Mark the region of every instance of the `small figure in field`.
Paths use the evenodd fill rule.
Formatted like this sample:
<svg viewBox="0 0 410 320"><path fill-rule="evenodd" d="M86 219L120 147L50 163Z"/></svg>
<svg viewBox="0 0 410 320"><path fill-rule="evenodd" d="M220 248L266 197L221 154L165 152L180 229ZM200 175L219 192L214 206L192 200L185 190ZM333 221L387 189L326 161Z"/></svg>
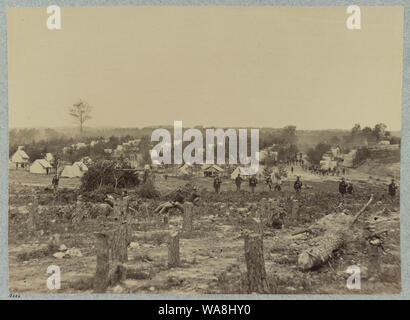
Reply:
<svg viewBox="0 0 410 320"><path fill-rule="evenodd" d="M395 185L395 181L394 177L391 181L391 182L388 187L388 191L390 196L391 196L392 200L395 197L397 189L398 188L396 184Z"/></svg>
<svg viewBox="0 0 410 320"><path fill-rule="evenodd" d="M252 193L254 193L255 189L256 186L258 182L255 176L254 175L250 178L249 183L249 185L251 189Z"/></svg>
<svg viewBox="0 0 410 320"><path fill-rule="evenodd" d="M190 200L194 205L198 205L198 204L200 200L200 195L196 186L194 186L193 189Z"/></svg>
<svg viewBox="0 0 410 320"><path fill-rule="evenodd" d="M339 192L343 197L346 193L347 189L347 185L345 181L345 178L342 178L339 184Z"/></svg>
<svg viewBox="0 0 410 320"><path fill-rule="evenodd" d="M291 170L292 175L294 173L294 169L292 165Z"/></svg>
<svg viewBox="0 0 410 320"><path fill-rule="evenodd" d="M54 190L54 194L57 194L58 190L59 181L59 177L58 174L55 174L52 179L52 185Z"/></svg>
<svg viewBox="0 0 410 320"><path fill-rule="evenodd" d="M180 210L182 213L184 210L182 205L184 202L184 197L183 197L181 188L179 187L176 192L175 197L174 195L173 201L169 201L162 204L157 207L154 211L155 212L162 214L164 214L168 212L170 208L176 208Z"/></svg>
<svg viewBox="0 0 410 320"><path fill-rule="evenodd" d="M242 181L244 180L242 178L239 173L238 175L235 179L235 183L236 185L237 191L240 191Z"/></svg>
<svg viewBox="0 0 410 320"><path fill-rule="evenodd" d="M353 193L353 184L351 183L349 183L347 187L347 193L352 195Z"/></svg>
<svg viewBox="0 0 410 320"><path fill-rule="evenodd" d="M266 184L268 185L270 192L272 189L273 182L271 176L268 176L266 179Z"/></svg>
<svg viewBox="0 0 410 320"><path fill-rule="evenodd" d="M278 180L277 181L275 185L275 190L277 191L281 191L281 189L282 181L280 177L276 179Z"/></svg>
<svg viewBox="0 0 410 320"><path fill-rule="evenodd" d="M342 173L344 176L346 174L346 170L347 169L343 168Z"/></svg>
<svg viewBox="0 0 410 320"><path fill-rule="evenodd" d="M219 176L220 175L216 175L215 179L214 180L213 186L214 186L215 193L219 194L220 192L220 187L222 182Z"/></svg>
<svg viewBox="0 0 410 320"><path fill-rule="evenodd" d="M296 194L299 194L301 192L302 184L302 183L299 176L297 176L297 178L294 184L294 188L296 192Z"/></svg>
<svg viewBox="0 0 410 320"><path fill-rule="evenodd" d="M168 175L166 173L164 176L165 181L167 181Z"/></svg>

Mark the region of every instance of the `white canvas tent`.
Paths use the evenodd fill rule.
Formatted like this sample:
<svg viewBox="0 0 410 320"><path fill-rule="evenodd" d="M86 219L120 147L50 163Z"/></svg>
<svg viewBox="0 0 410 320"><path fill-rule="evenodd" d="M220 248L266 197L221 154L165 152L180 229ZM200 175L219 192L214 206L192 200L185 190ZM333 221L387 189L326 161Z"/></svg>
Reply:
<svg viewBox="0 0 410 320"><path fill-rule="evenodd" d="M88 171L88 167L82 162L80 161L76 161L78 162L74 162L73 165L74 166L78 166L81 172L85 172Z"/></svg>
<svg viewBox="0 0 410 320"><path fill-rule="evenodd" d="M51 171L52 167L50 163L44 159L36 159L30 167L30 173L43 174L47 174Z"/></svg>
<svg viewBox="0 0 410 320"><path fill-rule="evenodd" d="M77 165L68 165L66 166L65 166L61 174L61 177L71 178L80 177L84 174L83 173Z"/></svg>
<svg viewBox="0 0 410 320"><path fill-rule="evenodd" d="M191 164L185 163L179 169L178 167L177 174L178 176L191 175L193 174L193 166Z"/></svg>
<svg viewBox="0 0 410 320"><path fill-rule="evenodd" d="M244 178L246 177L245 175L244 168L240 167L236 167L234 171L230 174L231 179L235 179L238 177L239 173L243 179Z"/></svg>

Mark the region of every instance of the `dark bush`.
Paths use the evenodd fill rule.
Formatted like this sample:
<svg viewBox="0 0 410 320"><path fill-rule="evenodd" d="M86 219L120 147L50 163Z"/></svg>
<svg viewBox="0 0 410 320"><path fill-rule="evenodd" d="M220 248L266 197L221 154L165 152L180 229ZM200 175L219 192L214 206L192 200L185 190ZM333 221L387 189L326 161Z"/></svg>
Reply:
<svg viewBox="0 0 410 320"><path fill-rule="evenodd" d="M95 190L101 190L102 187L112 188L116 190L120 188L134 187L139 185L139 179L137 173L133 171L129 164L120 159L118 160L104 160L98 161L91 165L81 179L81 188L80 186L81 193L83 193Z"/></svg>
<svg viewBox="0 0 410 320"><path fill-rule="evenodd" d="M354 166L358 166L364 162L364 161L370 157L370 150L366 147L362 147L358 149L355 157L353 162Z"/></svg>

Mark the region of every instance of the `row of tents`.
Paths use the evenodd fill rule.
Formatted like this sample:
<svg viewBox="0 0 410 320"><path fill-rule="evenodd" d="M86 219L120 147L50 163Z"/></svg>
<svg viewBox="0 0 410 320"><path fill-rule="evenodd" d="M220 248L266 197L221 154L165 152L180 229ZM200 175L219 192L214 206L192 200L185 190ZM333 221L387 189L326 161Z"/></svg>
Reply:
<svg viewBox="0 0 410 320"><path fill-rule="evenodd" d="M88 172L88 167L82 162L78 161L73 163L72 165L67 165L63 166L61 171L59 170L59 176L65 178L69 178L82 177L87 170ZM51 165L47 160L43 159L37 159L30 165L29 172L36 174L43 174L56 173L56 168Z"/></svg>
<svg viewBox="0 0 410 320"><path fill-rule="evenodd" d="M186 163L177 169L177 176L202 175L206 177L213 177L217 175L220 175L228 177L232 179L236 179L239 175L246 179L245 168L238 166L230 173L225 170L219 166L214 164L212 165L205 165L199 166ZM266 178L267 174L265 165L260 165L256 174L257 179L261 179ZM279 176L279 172L278 168L274 167L270 169L269 174L274 182Z"/></svg>
<svg viewBox="0 0 410 320"><path fill-rule="evenodd" d="M55 166L51 165L54 163L54 157L51 153L47 153L43 159L38 159L30 164L30 159L26 152L24 151L23 146L19 146L16 152L12 155L10 159L10 163L11 167L28 169L29 172L35 174L45 174L56 173L57 170ZM88 167L82 161L78 161L70 165L60 166L62 167L58 169L60 177L71 178L82 177L85 172L88 171Z"/></svg>

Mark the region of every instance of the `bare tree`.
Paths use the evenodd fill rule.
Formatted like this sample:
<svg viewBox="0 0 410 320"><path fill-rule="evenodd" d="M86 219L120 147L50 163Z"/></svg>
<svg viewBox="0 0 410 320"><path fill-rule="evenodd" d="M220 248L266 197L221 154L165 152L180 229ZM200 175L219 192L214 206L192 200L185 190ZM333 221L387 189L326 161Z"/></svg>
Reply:
<svg viewBox="0 0 410 320"><path fill-rule="evenodd" d="M80 100L80 101L74 104L69 109L69 115L70 115L78 121L80 125L80 133L82 134L83 130L83 126L84 122L92 118L91 115L91 110L92 110L91 106L87 103Z"/></svg>

